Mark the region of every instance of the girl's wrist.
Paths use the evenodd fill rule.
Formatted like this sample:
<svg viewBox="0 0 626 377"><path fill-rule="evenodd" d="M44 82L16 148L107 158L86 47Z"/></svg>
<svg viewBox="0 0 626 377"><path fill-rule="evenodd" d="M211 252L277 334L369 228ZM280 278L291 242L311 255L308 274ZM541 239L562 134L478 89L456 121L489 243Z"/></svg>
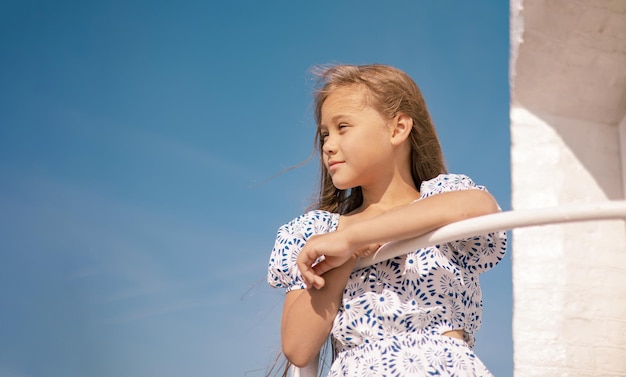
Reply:
<svg viewBox="0 0 626 377"><path fill-rule="evenodd" d="M359 240L361 239L358 226L352 225L344 228L344 235L348 248L350 251L352 256L363 247L368 245Z"/></svg>
<svg viewBox="0 0 626 377"><path fill-rule="evenodd" d="M346 226L336 233L340 233L341 235L342 240L341 241L345 242L344 246L348 251L349 249L351 256L354 252L354 244L353 240L352 227L350 226Z"/></svg>

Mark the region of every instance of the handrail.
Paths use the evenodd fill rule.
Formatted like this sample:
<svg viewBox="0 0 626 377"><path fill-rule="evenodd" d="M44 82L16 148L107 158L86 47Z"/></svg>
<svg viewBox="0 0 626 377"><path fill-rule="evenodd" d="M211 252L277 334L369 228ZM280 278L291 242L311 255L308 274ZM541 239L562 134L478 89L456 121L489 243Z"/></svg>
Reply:
<svg viewBox="0 0 626 377"><path fill-rule="evenodd" d="M415 238L386 243L370 256L358 259L355 270L356 270L426 247L497 231L501 231L524 227L597 220L626 219L626 200L573 204L537 209L513 210L472 218L447 225ZM315 360L304 368L293 368L291 377L317 377L317 364L318 360Z"/></svg>
<svg viewBox="0 0 626 377"><path fill-rule="evenodd" d="M508 211L467 219L447 225L416 238L386 243L371 255L360 259L355 266L355 270L426 247L497 231L502 231L516 228L560 223L577 222L595 220L626 219L626 201L607 201L603 202L565 205L554 207Z"/></svg>

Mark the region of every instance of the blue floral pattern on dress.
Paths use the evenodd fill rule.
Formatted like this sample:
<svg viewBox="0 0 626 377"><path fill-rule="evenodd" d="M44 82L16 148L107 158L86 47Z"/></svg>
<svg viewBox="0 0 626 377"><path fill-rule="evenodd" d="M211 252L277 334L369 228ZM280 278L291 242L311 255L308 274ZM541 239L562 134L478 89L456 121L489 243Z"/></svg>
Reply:
<svg viewBox="0 0 626 377"><path fill-rule="evenodd" d="M504 257L506 250L506 232L496 232L425 248L353 272L345 287L341 306L333 324L331 334L337 354L328 376L492 376L472 351L475 341L474 337L480 326L482 314L482 295L479 283L479 274L491 269ZM339 214L316 210L300 216L279 228L269 262L268 281L272 287L283 287L287 291L306 288L296 264L298 254L310 236L335 231L339 220ZM487 190L464 175L444 174L423 183L420 188L421 198L449 191L472 189ZM461 340L441 335L449 330L463 330L466 339Z"/></svg>

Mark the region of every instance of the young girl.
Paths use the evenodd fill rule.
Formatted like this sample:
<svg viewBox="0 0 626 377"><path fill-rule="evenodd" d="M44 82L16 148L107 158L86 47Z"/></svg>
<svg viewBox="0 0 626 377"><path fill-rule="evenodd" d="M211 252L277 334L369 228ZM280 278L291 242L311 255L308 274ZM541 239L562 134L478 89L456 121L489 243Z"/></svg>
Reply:
<svg viewBox="0 0 626 377"><path fill-rule="evenodd" d="M416 237L452 222L499 211L498 205L484 187L476 185L467 176L447 174L439 142L420 90L410 77L400 70L385 65L341 66L328 68L320 74L321 86L315 95L316 141L321 157L321 177L319 199L315 209L280 227L269 263L268 281L272 286L286 289L281 325L282 350L288 360L301 368L316 358L327 337L331 335L335 357L328 376L491 376L473 352L474 336L480 326L482 305L479 274L488 270L500 261L506 250L505 233L494 233L425 248L353 272L356 259L374 251L383 243Z"/></svg>

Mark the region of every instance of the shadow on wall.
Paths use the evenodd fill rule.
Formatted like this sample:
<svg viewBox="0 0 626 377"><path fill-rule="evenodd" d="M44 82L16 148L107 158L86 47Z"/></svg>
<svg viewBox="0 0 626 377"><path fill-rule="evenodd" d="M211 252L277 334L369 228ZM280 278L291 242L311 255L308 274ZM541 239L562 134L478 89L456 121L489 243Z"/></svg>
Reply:
<svg viewBox="0 0 626 377"><path fill-rule="evenodd" d="M622 171L621 156L625 151L620 151L620 138L618 124L611 125L547 114L535 113L535 115L552 128L565 147L571 153L561 153L559 163L567 164L576 163L593 178L608 200L619 200L624 198L624 191L622 187ZM584 183L573 180L567 184L575 185ZM575 161L568 161L568 159L575 159Z"/></svg>

